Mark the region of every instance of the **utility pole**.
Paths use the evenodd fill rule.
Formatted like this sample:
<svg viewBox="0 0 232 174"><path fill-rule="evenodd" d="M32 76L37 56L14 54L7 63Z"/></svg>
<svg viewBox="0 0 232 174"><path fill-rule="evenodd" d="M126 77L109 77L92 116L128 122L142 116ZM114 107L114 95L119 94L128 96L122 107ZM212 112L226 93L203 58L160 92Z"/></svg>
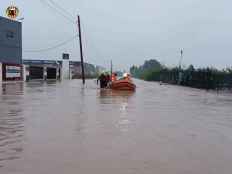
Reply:
<svg viewBox="0 0 232 174"><path fill-rule="evenodd" d="M179 68L179 72L178 83L180 86L182 79L182 77L181 66L183 58L183 50L182 48L180 52L181 56L180 54Z"/></svg>
<svg viewBox="0 0 232 174"><path fill-rule="evenodd" d="M85 83L85 72L84 68L83 53L82 44L81 29L80 17L78 14L77 18L78 16L78 25L79 39L80 52L81 62L82 77L82 81L84 85Z"/></svg>
<svg viewBox="0 0 232 174"><path fill-rule="evenodd" d="M111 78L112 76L113 70L112 59L111 62L111 68L110 66L111 70L110 68Z"/></svg>
<svg viewBox="0 0 232 174"><path fill-rule="evenodd" d="M183 58L183 49L181 49L180 54L179 69L181 69L181 66Z"/></svg>

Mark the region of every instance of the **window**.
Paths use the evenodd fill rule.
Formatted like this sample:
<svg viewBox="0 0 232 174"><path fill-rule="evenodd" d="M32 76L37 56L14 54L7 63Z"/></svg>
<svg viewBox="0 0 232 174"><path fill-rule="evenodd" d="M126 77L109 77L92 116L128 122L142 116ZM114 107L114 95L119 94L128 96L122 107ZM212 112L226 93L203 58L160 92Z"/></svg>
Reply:
<svg viewBox="0 0 232 174"><path fill-rule="evenodd" d="M6 36L9 40L10 39L14 38L14 32L10 31L8 31L6 32Z"/></svg>

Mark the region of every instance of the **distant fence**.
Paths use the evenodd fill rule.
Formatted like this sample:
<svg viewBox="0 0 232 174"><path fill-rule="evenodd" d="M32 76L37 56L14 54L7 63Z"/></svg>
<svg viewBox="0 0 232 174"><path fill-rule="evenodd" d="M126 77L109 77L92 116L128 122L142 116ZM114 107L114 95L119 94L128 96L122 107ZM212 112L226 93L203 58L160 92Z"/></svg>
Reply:
<svg viewBox="0 0 232 174"><path fill-rule="evenodd" d="M161 81L165 83L175 84L192 87L196 88L209 89L231 89L232 87L232 70L229 69L227 70L220 71L216 69L209 68L199 69L195 70L190 68L185 70L177 68L170 69L166 68L157 71L153 70L154 71L149 71L138 74L132 74L133 76L149 81Z"/></svg>

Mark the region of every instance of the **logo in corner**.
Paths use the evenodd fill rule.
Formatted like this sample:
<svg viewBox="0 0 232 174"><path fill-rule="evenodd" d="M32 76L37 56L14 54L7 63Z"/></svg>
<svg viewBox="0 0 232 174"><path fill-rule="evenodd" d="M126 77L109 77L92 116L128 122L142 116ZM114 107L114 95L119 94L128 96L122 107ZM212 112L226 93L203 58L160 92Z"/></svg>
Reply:
<svg viewBox="0 0 232 174"><path fill-rule="evenodd" d="M11 19L16 19L18 17L19 13L19 9L15 6L11 5L13 6L9 6L6 10L6 14L8 18L9 17Z"/></svg>

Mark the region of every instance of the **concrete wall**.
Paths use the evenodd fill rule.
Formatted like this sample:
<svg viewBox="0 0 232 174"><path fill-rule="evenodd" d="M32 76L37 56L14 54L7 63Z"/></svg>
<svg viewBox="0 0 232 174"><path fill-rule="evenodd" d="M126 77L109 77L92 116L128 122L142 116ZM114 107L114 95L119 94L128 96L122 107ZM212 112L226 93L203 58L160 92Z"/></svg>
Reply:
<svg viewBox="0 0 232 174"><path fill-rule="evenodd" d="M29 72L27 66L28 65L23 65L23 81L27 81L27 76L29 76Z"/></svg>
<svg viewBox="0 0 232 174"><path fill-rule="evenodd" d="M61 75L62 73L62 78L60 79L70 79L70 71L69 64L69 60L63 60L62 63L62 71Z"/></svg>
<svg viewBox="0 0 232 174"><path fill-rule="evenodd" d="M0 62L6 63L21 64L22 62L22 25L20 22L4 18L0 16Z"/></svg>
<svg viewBox="0 0 232 174"><path fill-rule="evenodd" d="M43 79L46 80L47 80L47 67L43 67Z"/></svg>

